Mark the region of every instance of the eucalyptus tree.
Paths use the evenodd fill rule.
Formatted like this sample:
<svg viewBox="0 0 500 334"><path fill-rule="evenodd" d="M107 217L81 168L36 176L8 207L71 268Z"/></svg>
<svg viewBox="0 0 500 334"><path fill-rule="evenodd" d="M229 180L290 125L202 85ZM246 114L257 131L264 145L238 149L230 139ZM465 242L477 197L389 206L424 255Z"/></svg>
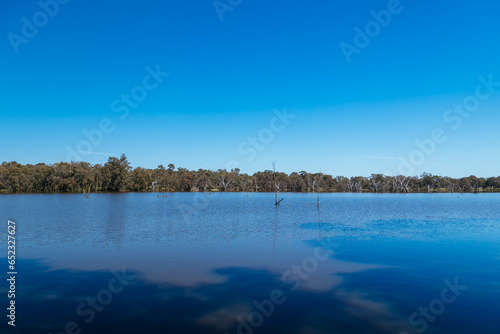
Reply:
<svg viewBox="0 0 500 334"><path fill-rule="evenodd" d="M127 189L128 185L128 173L131 169L130 163L128 161L124 153L120 158L110 157L102 169L103 185L105 190L110 191L118 191Z"/></svg>
<svg viewBox="0 0 500 334"><path fill-rule="evenodd" d="M369 177L370 182L370 186L372 190L376 193L377 193L383 190L385 186L385 178L383 174L371 174L370 179Z"/></svg>
<svg viewBox="0 0 500 334"><path fill-rule="evenodd" d="M235 174L233 171L230 173L226 171L228 170L223 169L219 169L217 172L217 176L216 178L219 191L227 191L230 186L235 182Z"/></svg>

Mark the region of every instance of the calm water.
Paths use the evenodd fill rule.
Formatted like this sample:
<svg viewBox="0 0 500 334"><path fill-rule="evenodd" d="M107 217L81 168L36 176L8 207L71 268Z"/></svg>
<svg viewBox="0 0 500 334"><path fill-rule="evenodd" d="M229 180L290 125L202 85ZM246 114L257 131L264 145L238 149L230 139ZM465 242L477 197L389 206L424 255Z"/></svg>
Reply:
<svg viewBox="0 0 500 334"><path fill-rule="evenodd" d="M314 205L316 197L310 194L283 194L284 200L277 211L274 206L274 194L217 194L169 193L167 198L158 198L156 194L92 194L88 200L82 195L0 195L1 237L5 245L8 218L17 224L17 246L16 329L9 328L4 312L1 333L285 333L289 334L358 333L498 333L500 328L499 302L500 298L500 194L461 195L441 194L322 194L320 211ZM0 289L6 306L7 285L4 279ZM6 273L7 251L4 245L1 255Z"/></svg>

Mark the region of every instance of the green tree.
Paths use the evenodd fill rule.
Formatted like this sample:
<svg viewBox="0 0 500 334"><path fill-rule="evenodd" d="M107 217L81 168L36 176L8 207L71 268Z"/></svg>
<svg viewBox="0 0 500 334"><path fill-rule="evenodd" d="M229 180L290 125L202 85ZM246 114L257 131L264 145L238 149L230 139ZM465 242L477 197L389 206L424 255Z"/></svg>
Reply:
<svg viewBox="0 0 500 334"><path fill-rule="evenodd" d="M110 157L107 162L102 168L103 188L108 191L113 191L117 192L122 190L126 190L128 183L128 173L131 169L130 164L126 157L123 153L120 158Z"/></svg>

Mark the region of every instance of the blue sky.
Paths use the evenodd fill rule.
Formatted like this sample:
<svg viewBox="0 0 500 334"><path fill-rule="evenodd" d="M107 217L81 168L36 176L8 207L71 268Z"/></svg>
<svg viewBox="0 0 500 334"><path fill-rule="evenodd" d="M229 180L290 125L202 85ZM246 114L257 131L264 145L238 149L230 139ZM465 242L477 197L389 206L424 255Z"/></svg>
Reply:
<svg viewBox="0 0 500 334"><path fill-rule="evenodd" d="M0 110L0 161L17 161L21 163L52 163L74 157L67 152L74 150L81 159L93 163L105 163L108 154L126 153L133 166L154 167L171 163L190 169L219 169L237 165L243 172L252 172L271 168L271 160L276 160L278 169L287 172L306 170L349 176L376 173L417 175L424 171L458 177L472 174L482 176L500 175L500 133L496 128L500 121L500 85L479 88L483 95L489 93L467 117L447 113L448 109L474 95L482 79L500 83L498 16L500 4L494 0L459 3L455 1L403 0L397 5L391 1L240 1L219 0L219 7L228 6L221 19L212 1L69 1L55 10L52 0L43 1L53 16L45 14L39 2L6 0L2 4L0 14L0 67L1 71ZM340 47L343 42L355 47L356 26L366 33L366 25L376 28L371 11L377 12L397 7L388 23L369 33L370 42L351 55L349 64ZM122 120L116 108L126 106L121 98L132 93L141 98ZM415 142L431 140L434 129L441 129L446 140L422 150ZM285 111L295 117L280 123L273 110ZM169 74L156 82L150 73L158 69ZM259 149L252 155L251 136L257 139ZM112 131L102 132L98 127L103 120ZM82 132L97 133L92 144ZM35 21L36 33L22 26ZM144 79L149 84L151 91L144 88ZM401 167L405 160L411 168Z"/></svg>

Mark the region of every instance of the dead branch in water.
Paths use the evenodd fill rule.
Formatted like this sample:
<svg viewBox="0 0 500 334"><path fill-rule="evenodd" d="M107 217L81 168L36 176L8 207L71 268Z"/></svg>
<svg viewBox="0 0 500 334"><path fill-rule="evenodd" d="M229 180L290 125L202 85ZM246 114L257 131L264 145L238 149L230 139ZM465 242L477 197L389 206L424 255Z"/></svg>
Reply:
<svg viewBox="0 0 500 334"><path fill-rule="evenodd" d="M282 178L277 177L276 173L276 169L275 167L276 161L272 161L273 171L273 180L275 191L275 206L279 206L279 205L284 199L285 198L280 198L282 199L278 200L278 194L281 188L282 188L283 182L281 179Z"/></svg>

